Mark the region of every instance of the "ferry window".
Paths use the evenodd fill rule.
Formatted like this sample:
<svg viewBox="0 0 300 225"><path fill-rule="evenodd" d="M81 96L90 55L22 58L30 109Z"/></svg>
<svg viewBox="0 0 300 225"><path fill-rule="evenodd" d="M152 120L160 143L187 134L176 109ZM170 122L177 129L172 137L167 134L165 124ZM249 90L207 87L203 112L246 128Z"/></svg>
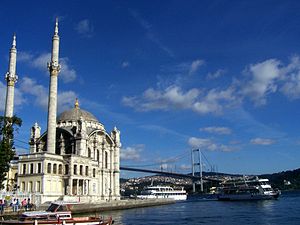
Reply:
<svg viewBox="0 0 300 225"><path fill-rule="evenodd" d="M77 175L77 165L74 165L73 172L74 175Z"/></svg>
<svg viewBox="0 0 300 225"><path fill-rule="evenodd" d="M62 174L62 165L60 163L58 169L58 174Z"/></svg>
<svg viewBox="0 0 300 225"><path fill-rule="evenodd" d="M41 173L41 163L38 163L37 172L37 173Z"/></svg>
<svg viewBox="0 0 300 225"><path fill-rule="evenodd" d="M69 173L69 165L65 165L65 175L68 175Z"/></svg>
<svg viewBox="0 0 300 225"><path fill-rule="evenodd" d="M23 164L23 174L26 174L26 164Z"/></svg>
<svg viewBox="0 0 300 225"><path fill-rule="evenodd" d="M86 166L85 169L85 175L88 176L88 166Z"/></svg>
<svg viewBox="0 0 300 225"><path fill-rule="evenodd" d="M33 163L31 163L30 166L30 174L33 174L33 168L34 170L33 166Z"/></svg>
<svg viewBox="0 0 300 225"><path fill-rule="evenodd" d="M47 173L51 173L51 163L48 163L47 168Z"/></svg>
<svg viewBox="0 0 300 225"><path fill-rule="evenodd" d="M83 167L84 166L80 165L80 175L83 175Z"/></svg>
<svg viewBox="0 0 300 225"><path fill-rule="evenodd" d="M57 164L54 164L53 167L53 173L56 174L57 172Z"/></svg>
<svg viewBox="0 0 300 225"><path fill-rule="evenodd" d="M96 177L96 169L94 167L93 172L93 177Z"/></svg>

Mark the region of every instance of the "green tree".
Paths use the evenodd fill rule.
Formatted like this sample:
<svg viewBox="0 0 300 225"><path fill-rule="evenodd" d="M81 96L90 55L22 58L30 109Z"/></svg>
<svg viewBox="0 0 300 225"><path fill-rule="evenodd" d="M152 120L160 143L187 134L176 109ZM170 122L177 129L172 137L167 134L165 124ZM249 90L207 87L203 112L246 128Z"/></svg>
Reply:
<svg viewBox="0 0 300 225"><path fill-rule="evenodd" d="M4 188L3 183L4 182L6 178L5 179L6 174L9 170L10 165L10 161L14 158L15 154L14 147L14 130L21 126L23 121L19 118L15 116L11 117L4 117L0 116L0 136L1 140L0 145L0 190Z"/></svg>

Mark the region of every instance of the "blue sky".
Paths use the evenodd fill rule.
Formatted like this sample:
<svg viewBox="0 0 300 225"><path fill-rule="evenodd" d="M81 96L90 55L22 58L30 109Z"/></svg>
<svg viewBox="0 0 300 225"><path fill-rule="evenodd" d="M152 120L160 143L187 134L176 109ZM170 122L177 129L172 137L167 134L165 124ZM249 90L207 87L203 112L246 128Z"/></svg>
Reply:
<svg viewBox="0 0 300 225"><path fill-rule="evenodd" d="M16 146L19 153L27 153L30 127L37 121L45 132L46 128L49 74L45 65L50 58L51 44L55 17L59 17L60 53L62 70L59 76L59 113L74 106L75 97L79 97L80 107L93 113L109 132L115 125L121 130L122 146L121 166L137 166L152 165L153 170L162 166L166 169L185 173L190 171L190 149L200 148L208 160L204 160L205 170L210 170L212 166L220 172L251 174L269 173L299 168L300 160L300 53L300 3L296 1L123 1L27 1L16 2L1 0L0 4L0 73L3 77L0 81L0 112L4 112L5 84L4 78L8 65L8 55L13 32L17 33L17 72L19 79L16 85L15 114L23 119L23 124L17 135ZM122 176L132 176L127 172L122 172Z"/></svg>

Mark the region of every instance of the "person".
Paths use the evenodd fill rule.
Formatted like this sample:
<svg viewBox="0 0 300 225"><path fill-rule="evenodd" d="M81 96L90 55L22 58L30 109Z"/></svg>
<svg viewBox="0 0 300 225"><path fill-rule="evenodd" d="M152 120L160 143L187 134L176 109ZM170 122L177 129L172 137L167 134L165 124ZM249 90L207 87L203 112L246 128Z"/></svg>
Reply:
<svg viewBox="0 0 300 225"><path fill-rule="evenodd" d="M2 215L4 211L4 202L1 198L0 200L0 214Z"/></svg>
<svg viewBox="0 0 300 225"><path fill-rule="evenodd" d="M11 205L12 205L12 208L13 212L16 212L17 210L16 211L17 207L16 209L17 205L16 207L17 202L16 198L14 198Z"/></svg>
<svg viewBox="0 0 300 225"><path fill-rule="evenodd" d="M21 202L22 209L23 207L26 211L27 209L27 201L25 197Z"/></svg>
<svg viewBox="0 0 300 225"><path fill-rule="evenodd" d="M16 211L19 211L19 207L20 203L18 198L16 201Z"/></svg>
<svg viewBox="0 0 300 225"><path fill-rule="evenodd" d="M26 207L26 211L27 210L31 209L30 210L32 209L32 204L30 198L28 198Z"/></svg>

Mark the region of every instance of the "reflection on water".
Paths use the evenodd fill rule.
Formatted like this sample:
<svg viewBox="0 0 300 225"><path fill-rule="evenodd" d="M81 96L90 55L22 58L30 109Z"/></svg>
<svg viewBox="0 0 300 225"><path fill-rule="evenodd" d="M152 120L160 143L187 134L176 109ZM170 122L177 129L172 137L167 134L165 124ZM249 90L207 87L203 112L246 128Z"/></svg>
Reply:
<svg viewBox="0 0 300 225"><path fill-rule="evenodd" d="M174 204L154 207L141 208L108 212L104 212L100 215L107 216L113 216L116 225L158 225L191 224L195 225L199 224L220 225L218 224L227 225L280 225L296 225L300 224L300 193L297 194L293 193L291 194L283 194L279 200L254 201L240 202L203 201L196 197L192 199Z"/></svg>

